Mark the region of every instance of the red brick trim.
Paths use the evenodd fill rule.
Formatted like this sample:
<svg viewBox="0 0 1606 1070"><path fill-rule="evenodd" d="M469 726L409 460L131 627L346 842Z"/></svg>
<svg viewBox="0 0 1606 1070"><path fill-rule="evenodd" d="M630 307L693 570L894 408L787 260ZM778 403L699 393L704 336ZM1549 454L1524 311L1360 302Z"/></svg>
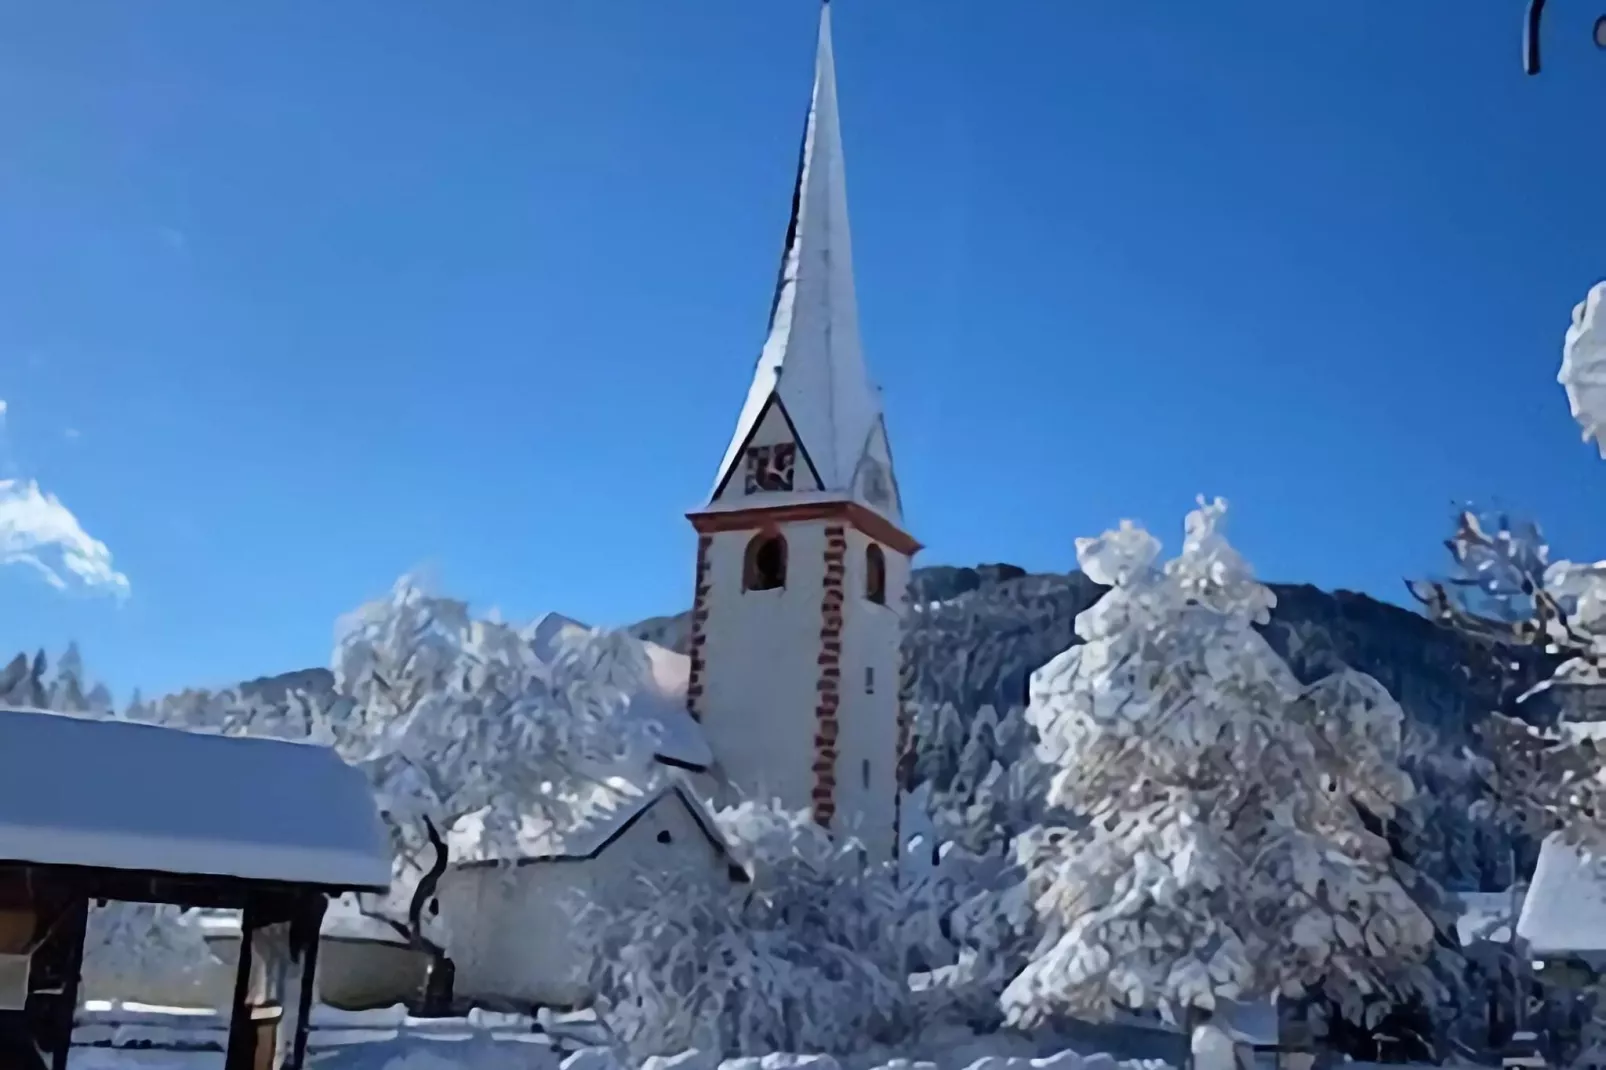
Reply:
<svg viewBox="0 0 1606 1070"><path fill-rule="evenodd" d="M900 628L900 674L897 701L897 725L894 788L894 833L893 860L900 861L904 850L902 839L902 805L904 794L913 775L913 768L916 755L912 733L912 721L915 686L915 665L909 644L903 641L906 637L904 630ZM909 600L907 584L900 603L901 617L907 628Z"/></svg>
<svg viewBox="0 0 1606 1070"><path fill-rule="evenodd" d="M830 828L836 812L835 794L839 728L841 653L847 544L846 526L834 523L825 529L826 541L820 627L821 652L818 656L819 674L817 685L816 732L814 743L812 810L814 820L823 827Z"/></svg>
<svg viewBox="0 0 1606 1070"><path fill-rule="evenodd" d="M830 501L755 507L737 510L689 513L688 518L700 535L724 531L756 529L769 524L777 525L800 521L827 520L854 527L876 541L911 558L922 548L918 541L888 520L857 501Z"/></svg>
<svg viewBox="0 0 1606 1070"><path fill-rule="evenodd" d="M692 616L689 655L690 660L687 693L687 709L694 720L701 721L704 704L704 691L706 672L705 648L708 613L708 599L710 592L710 551L713 541L710 535L700 534L697 542L696 576Z"/></svg>

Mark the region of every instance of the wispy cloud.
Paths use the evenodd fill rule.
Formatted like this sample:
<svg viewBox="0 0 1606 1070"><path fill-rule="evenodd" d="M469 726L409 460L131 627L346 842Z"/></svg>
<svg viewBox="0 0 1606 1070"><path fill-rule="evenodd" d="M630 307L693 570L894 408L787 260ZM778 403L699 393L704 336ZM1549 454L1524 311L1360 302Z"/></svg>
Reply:
<svg viewBox="0 0 1606 1070"><path fill-rule="evenodd" d="M36 481L12 477L0 479L0 566L19 565L31 569L55 589L79 588L124 598L131 588L127 577L115 569L109 547L86 532L74 514L54 495L42 491ZM15 472L6 436L7 402L0 398L0 458L8 472Z"/></svg>
<svg viewBox="0 0 1606 1070"><path fill-rule="evenodd" d="M54 495L43 492L35 481L0 480L0 565L21 565L31 568L53 587L63 590L78 587L123 598L131 591L128 578L114 568L110 548L87 533L72 512Z"/></svg>

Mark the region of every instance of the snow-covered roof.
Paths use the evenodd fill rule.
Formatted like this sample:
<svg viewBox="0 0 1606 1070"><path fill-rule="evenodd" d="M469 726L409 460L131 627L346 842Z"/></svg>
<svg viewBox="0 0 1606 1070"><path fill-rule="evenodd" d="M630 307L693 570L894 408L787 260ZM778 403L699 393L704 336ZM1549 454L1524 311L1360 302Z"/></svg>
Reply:
<svg viewBox="0 0 1606 1070"><path fill-rule="evenodd" d="M631 696L626 715L657 726L659 736L657 756L668 764L699 770L710 767L713 757L703 731L687 710L686 695L690 672L690 657L646 640L640 640L651 670L644 686ZM593 632L590 626L556 612L547 614L530 629L530 641L540 655L548 658L565 643L582 639Z"/></svg>
<svg viewBox="0 0 1606 1070"><path fill-rule="evenodd" d="M821 13L812 98L804 131L791 216L766 339L741 413L720 465L711 497L717 499L742 460L743 450L763 420L772 398L778 399L810 467L826 492L844 492L898 524L902 519L890 463L879 393L870 382L862 352L852 265L851 243L829 5ZM863 461L875 453L891 484L887 501L860 494Z"/></svg>
<svg viewBox="0 0 1606 1070"><path fill-rule="evenodd" d="M668 763L700 770L712 766L713 756L702 728L692 717L687 708L687 691L690 675L690 658L650 641L642 641L652 670L648 685L631 698L629 713L657 724L660 732L657 756Z"/></svg>
<svg viewBox="0 0 1606 1070"><path fill-rule="evenodd" d="M1517 932L1536 957L1606 952L1606 848L1598 844L1569 844L1560 833L1553 833L1543 842L1530 886L1518 919Z"/></svg>
<svg viewBox="0 0 1606 1070"><path fill-rule="evenodd" d="M0 707L0 860L189 875L224 876L343 888L386 888L391 877L391 851L366 779L328 748L308 743L201 733L135 722Z"/></svg>
<svg viewBox="0 0 1606 1070"><path fill-rule="evenodd" d="M661 802L684 805L704 833L721 852L728 850L712 819L700 801L684 785L672 780L644 792L622 782L596 786L579 802L575 821L563 828L534 816L526 817L513 845L494 844L485 838L479 815L471 815L459 821L448 833L448 849L454 865L469 866L595 858L637 820Z"/></svg>

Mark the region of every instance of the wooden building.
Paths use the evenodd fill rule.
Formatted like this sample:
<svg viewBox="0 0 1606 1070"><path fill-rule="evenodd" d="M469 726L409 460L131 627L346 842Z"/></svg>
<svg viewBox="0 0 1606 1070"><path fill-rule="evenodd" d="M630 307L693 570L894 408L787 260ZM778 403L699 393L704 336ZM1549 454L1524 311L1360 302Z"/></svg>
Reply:
<svg viewBox="0 0 1606 1070"><path fill-rule="evenodd" d="M326 747L306 743L204 734L124 721L0 708L0 1066L66 1070L90 903L113 900L241 910L246 934L236 971L226 1068L300 1067L304 1059L321 918L329 897L351 891L385 891L391 875L391 850L366 779Z"/></svg>

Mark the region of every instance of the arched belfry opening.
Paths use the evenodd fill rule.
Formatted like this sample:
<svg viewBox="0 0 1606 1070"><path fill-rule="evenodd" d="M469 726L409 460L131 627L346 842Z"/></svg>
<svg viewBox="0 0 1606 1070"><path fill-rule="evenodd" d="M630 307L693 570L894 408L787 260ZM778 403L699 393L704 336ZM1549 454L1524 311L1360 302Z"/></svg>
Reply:
<svg viewBox="0 0 1606 1070"><path fill-rule="evenodd" d="M779 589L785 587L787 568L787 545L783 536L776 532L761 532L753 537L748 544L744 561L744 591L759 591Z"/></svg>
<svg viewBox="0 0 1606 1070"><path fill-rule="evenodd" d="M865 563L865 596L867 600L880 605L886 605L886 562L884 552L879 545L872 543L866 548Z"/></svg>

